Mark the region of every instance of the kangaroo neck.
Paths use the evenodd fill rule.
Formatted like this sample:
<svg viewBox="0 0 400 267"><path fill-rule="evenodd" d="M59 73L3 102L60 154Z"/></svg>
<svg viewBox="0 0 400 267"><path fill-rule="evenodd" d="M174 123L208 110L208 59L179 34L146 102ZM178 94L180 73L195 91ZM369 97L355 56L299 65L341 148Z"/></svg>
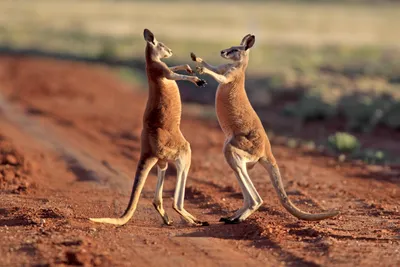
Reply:
<svg viewBox="0 0 400 267"><path fill-rule="evenodd" d="M168 69L168 66L158 58L159 57L154 56L153 47L149 44L147 44L145 52L146 66L146 71L148 80L149 88L149 100L153 99L156 101L161 97L169 95L179 95L179 91L177 85L175 81L166 79L165 76L165 69Z"/></svg>
<svg viewBox="0 0 400 267"><path fill-rule="evenodd" d="M227 84L221 84L218 88L218 94L226 101L228 105L234 105L247 100L248 102L248 98L245 89L245 74L247 66L247 61L242 62L237 66L233 72L233 78L231 82Z"/></svg>
<svg viewBox="0 0 400 267"><path fill-rule="evenodd" d="M146 44L145 53L145 59L147 64L153 62L161 62L159 58L157 58L154 54L154 48L148 43Z"/></svg>

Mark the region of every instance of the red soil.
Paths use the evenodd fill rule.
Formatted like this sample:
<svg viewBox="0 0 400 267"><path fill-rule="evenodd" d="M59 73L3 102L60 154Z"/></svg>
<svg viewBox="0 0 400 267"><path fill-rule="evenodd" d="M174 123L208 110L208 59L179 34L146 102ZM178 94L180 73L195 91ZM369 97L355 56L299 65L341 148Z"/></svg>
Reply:
<svg viewBox="0 0 400 267"><path fill-rule="evenodd" d="M0 102L0 174L0 266L18 266L30 264L38 266L63 265L107 266L319 266L398 266L400 262L400 170L353 163L340 163L328 157L298 149L292 149L273 143L273 150L281 168L285 185L292 200L304 209L316 212L322 208L340 208L342 214L336 218L319 222L303 222L289 215L280 205L266 172L260 166L249 172L264 201L263 206L245 222L237 225L225 225L218 222L220 217L231 213L242 205L242 199L236 179L224 160L221 150L224 138L216 122L208 123L184 114L182 130L192 147L193 154L187 189L186 208L200 219L210 221L209 227L193 227L180 220L171 208L175 177L173 167L168 173L164 191L165 207L175 222L174 226L165 227L151 204L156 181L154 171L149 177L134 217L128 224L122 227L91 223L87 217L119 216L126 207L140 149L139 144L142 117L147 93L140 92L123 83L106 68L83 64L40 59L8 57L2 56L0 62Z"/></svg>

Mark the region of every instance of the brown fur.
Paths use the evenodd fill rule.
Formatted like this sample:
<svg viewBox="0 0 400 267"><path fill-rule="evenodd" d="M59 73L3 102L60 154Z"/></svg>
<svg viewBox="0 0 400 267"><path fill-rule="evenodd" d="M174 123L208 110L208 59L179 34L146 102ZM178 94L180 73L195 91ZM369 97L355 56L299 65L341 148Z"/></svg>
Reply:
<svg viewBox="0 0 400 267"><path fill-rule="evenodd" d="M149 89L149 95L143 118L143 127L141 137L141 154L136 173L132 191L130 201L126 210L122 217L118 218L91 218L92 221L120 225L126 224L135 212L140 195L149 172L153 166L157 164L158 168L158 179L155 197L153 202L154 206L161 216L165 224L169 225L172 223L165 212L162 203L162 191L165 174L169 162L175 162L177 169L177 184L174 199L174 209L186 220L190 223L198 225L203 225L207 224L198 220L184 209L183 203L186 179L190 167L191 155L190 145L186 140L180 131L181 111L181 102L178 85L174 80L188 80L198 85L205 85L204 81L195 76L191 76L181 75L173 72L173 70L185 70L190 73L193 73L188 65L177 66L170 68L159 59L172 56L172 51L162 43L157 42L154 36L149 30L145 29L144 36L147 43L145 52L146 64L146 71L148 79Z"/></svg>
<svg viewBox="0 0 400 267"><path fill-rule="evenodd" d="M214 78L220 84L217 90L216 99L216 111L219 123L226 137L224 148L224 154L228 163L234 171L241 187L244 198L244 206L240 209L232 216L228 218L221 218L221 220L227 223L236 223L244 220L260 207L262 200L249 177L247 171L259 162L267 169L282 204L291 214L301 219L308 220L319 220L332 217L338 214L338 211L333 211L316 214L311 214L300 210L290 201L284 189L281 178L278 166L272 152L271 146L267 135L259 118L250 103L245 90L245 73L249 59L249 49L255 44L255 36L248 34L243 39L240 45L231 47L220 52L222 57L234 61L231 63L214 67L192 53L191 56L193 60L199 63L198 72L208 74Z"/></svg>

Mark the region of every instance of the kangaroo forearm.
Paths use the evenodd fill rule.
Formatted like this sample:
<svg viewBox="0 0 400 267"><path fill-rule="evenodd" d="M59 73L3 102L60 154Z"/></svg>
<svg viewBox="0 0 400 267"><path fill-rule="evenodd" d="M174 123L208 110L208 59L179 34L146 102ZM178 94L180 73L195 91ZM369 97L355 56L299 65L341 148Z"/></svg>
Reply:
<svg viewBox="0 0 400 267"><path fill-rule="evenodd" d="M201 63L202 66L218 74L223 74L229 69L230 65L231 64L225 64L217 66L214 66L209 64L203 60Z"/></svg>
<svg viewBox="0 0 400 267"><path fill-rule="evenodd" d="M179 65L177 66L173 66L168 68L173 72L181 70L186 70L187 66L185 65Z"/></svg>
<svg viewBox="0 0 400 267"><path fill-rule="evenodd" d="M214 66L209 64L203 60L201 63L202 66L214 72L218 73L218 67Z"/></svg>
<svg viewBox="0 0 400 267"><path fill-rule="evenodd" d="M220 65L216 68L218 68L218 71L215 73L221 74L225 74L232 66L232 64L222 64L224 65Z"/></svg>
<svg viewBox="0 0 400 267"><path fill-rule="evenodd" d="M170 80L184 80L193 81L193 76L191 76L179 74L173 72L168 75L166 75L166 78Z"/></svg>
<svg viewBox="0 0 400 267"><path fill-rule="evenodd" d="M224 84L229 82L229 79L225 76L214 72L208 69L206 69L205 68L204 73L209 75L215 79L219 84Z"/></svg>
<svg viewBox="0 0 400 267"><path fill-rule="evenodd" d="M165 78L169 80L184 80L189 81L201 87L206 85L206 81L203 80L198 78L197 76L191 76L178 74L174 72L173 72L169 69L168 68L166 72L165 70Z"/></svg>

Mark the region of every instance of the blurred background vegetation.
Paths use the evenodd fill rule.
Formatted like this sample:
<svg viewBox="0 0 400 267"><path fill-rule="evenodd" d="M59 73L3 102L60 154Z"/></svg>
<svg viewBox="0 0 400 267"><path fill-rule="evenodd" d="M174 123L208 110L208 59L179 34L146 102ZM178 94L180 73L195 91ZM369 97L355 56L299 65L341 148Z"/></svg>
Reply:
<svg viewBox="0 0 400 267"><path fill-rule="evenodd" d="M393 145L400 129L400 1L347 0L325 1L182 1L56 1L44 0L26 1L0 1L0 52L22 54L30 53L105 63L111 65L121 78L146 88L143 53L144 45L142 34L143 28L148 28L175 52L174 57L168 60L167 64L191 63L189 55L192 51L212 64L220 64L224 62L219 56L220 50L239 43L244 34L251 33L256 34L256 44L251 53L250 65L247 74L246 87L250 100L268 128L296 139L311 140L317 144L326 143L328 147L347 153L376 161L386 161L386 151L400 154L400 147ZM206 118L216 116L212 109L217 84L206 77L210 85L203 89L196 88L191 84L180 82L183 101L199 104L199 114ZM369 147L367 156L360 152L362 145ZM375 138L377 132L382 136L384 140ZM360 146L358 138L366 138Z"/></svg>

